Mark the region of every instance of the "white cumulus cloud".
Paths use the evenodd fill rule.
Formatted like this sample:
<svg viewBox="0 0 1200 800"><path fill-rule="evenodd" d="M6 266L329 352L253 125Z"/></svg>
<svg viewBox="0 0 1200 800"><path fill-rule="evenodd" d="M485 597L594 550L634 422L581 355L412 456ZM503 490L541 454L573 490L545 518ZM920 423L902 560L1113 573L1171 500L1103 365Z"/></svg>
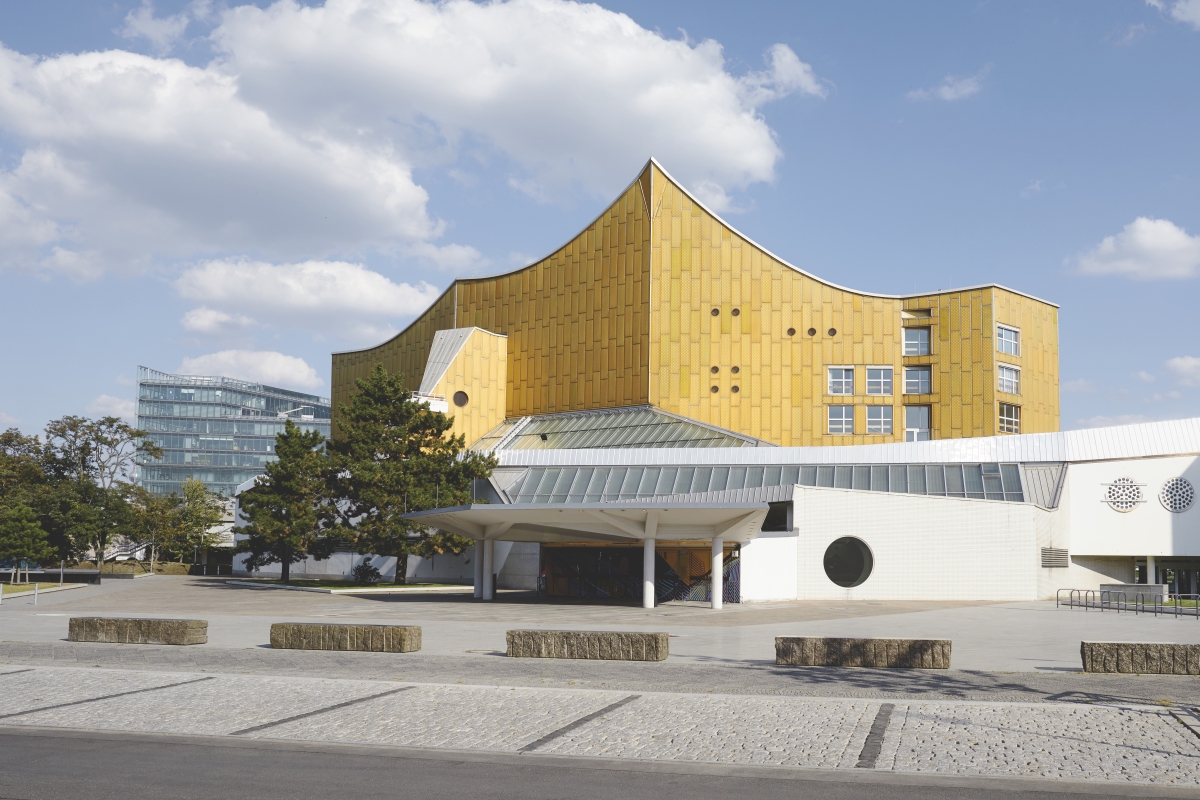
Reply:
<svg viewBox="0 0 1200 800"><path fill-rule="evenodd" d="M1147 5L1151 6L1160 11L1167 11L1170 17L1177 21L1191 25L1195 30L1200 30L1200 0L1174 0L1174 2L1166 2L1162 0L1146 0Z"/></svg>
<svg viewBox="0 0 1200 800"><path fill-rule="evenodd" d="M992 68L989 64L973 76L961 77L947 75L939 86L911 91L906 95L909 100L928 100L935 99L950 102L965 99L981 91L983 87L983 81Z"/></svg>
<svg viewBox="0 0 1200 800"><path fill-rule="evenodd" d="M231 324L242 325L252 321L283 327L331 334L343 339L370 340L392 333L391 320L415 315L426 309L441 292L429 283L398 283L361 265L344 262L308 261L289 265L239 260L209 261L186 271L174 284L179 295L202 304L184 317L184 326L196 332L218 332Z"/></svg>
<svg viewBox="0 0 1200 800"><path fill-rule="evenodd" d="M1089 274L1118 274L1140 279L1181 279L1195 277L1200 270L1200 236L1192 236L1169 220L1139 217L1114 236L1105 237L1096 247L1078 257L1078 265L1081 272Z"/></svg>
<svg viewBox="0 0 1200 800"><path fill-rule="evenodd" d="M111 269L134 273L156 264L245 255L274 262L404 255L451 268L479 269L479 254L462 244L438 242L447 227L428 213L428 192L414 180L414 168L454 170L464 153L475 163L499 164L514 188L551 201L578 192L605 198L618 191L650 154L719 209L732 207L730 193L773 177L782 154L761 109L789 95L825 96L825 87L810 66L782 43L767 48L765 69L738 76L728 70L719 42L667 38L599 5L557 0L475 3L468 0L332 0L313 6L282 0L265 7L194 2L175 15L158 18L148 2L128 13L122 33L166 51L202 19L216 57L204 65L116 50L34 57L0 46L0 129L11 151L0 171L0 264L60 272L85 280Z"/></svg>
<svg viewBox="0 0 1200 800"><path fill-rule="evenodd" d="M1193 356L1174 357L1166 362L1167 367L1183 385L1200 386L1200 358Z"/></svg>
<svg viewBox="0 0 1200 800"><path fill-rule="evenodd" d="M326 385L318 373L302 359L274 351L225 350L192 358L184 358L177 372L184 375L221 376L268 384L282 388L316 389Z"/></svg>
<svg viewBox="0 0 1200 800"><path fill-rule="evenodd" d="M4 412L0 412L0 426L8 427L12 427L18 424L19 420L16 418Z"/></svg>
<svg viewBox="0 0 1200 800"><path fill-rule="evenodd" d="M87 413L95 417L113 416L118 417L131 424L135 424L137 416L137 404L133 399L120 398L105 394L101 394L89 403L86 409Z"/></svg>

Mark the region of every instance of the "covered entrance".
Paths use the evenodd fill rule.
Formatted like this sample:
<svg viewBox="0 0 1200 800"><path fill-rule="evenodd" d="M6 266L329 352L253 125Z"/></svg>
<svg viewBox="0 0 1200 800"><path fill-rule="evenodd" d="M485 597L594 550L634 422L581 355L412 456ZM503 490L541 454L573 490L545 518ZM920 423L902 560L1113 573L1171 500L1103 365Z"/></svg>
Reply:
<svg viewBox="0 0 1200 800"><path fill-rule="evenodd" d="M689 502L651 499L625 503L484 504L414 512L405 517L429 526L475 539L481 557L475 559L475 596L489 601L494 595L493 557L495 541L536 542L542 544L539 590L549 597L585 597L641 600L644 607L671 600L709 601L714 609L741 599L740 545L757 537L770 508L766 501Z"/></svg>

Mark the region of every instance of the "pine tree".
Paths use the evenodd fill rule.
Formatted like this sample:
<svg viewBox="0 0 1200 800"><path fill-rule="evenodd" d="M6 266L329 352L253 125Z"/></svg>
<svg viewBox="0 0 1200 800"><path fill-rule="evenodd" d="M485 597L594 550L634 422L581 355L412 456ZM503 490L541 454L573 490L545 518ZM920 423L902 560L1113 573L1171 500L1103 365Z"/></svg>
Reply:
<svg viewBox="0 0 1200 800"><path fill-rule="evenodd" d="M36 513L27 505L20 504L4 509L0 509L0 560L34 562L41 563L54 559L56 554L38 520Z"/></svg>
<svg viewBox="0 0 1200 800"><path fill-rule="evenodd" d="M436 532L402 517L408 512L470 503L472 480L489 477L496 464L494 457L466 450L464 437L448 435L453 419L412 398L400 374L390 374L378 363L368 378L356 381L357 390L349 404L338 409L338 438L330 443L330 501L322 509L332 526L360 552L398 557L396 582L404 580L407 554L427 555L462 552L473 542L455 534Z"/></svg>
<svg viewBox="0 0 1200 800"><path fill-rule="evenodd" d="M310 555L320 561L328 558L337 542L325 529L321 512L326 497L327 455L320 449L325 440L319 431L304 431L287 419L284 431L277 436L275 449L278 459L266 466L266 474L259 477L257 485L240 496L240 509L250 524L239 531L248 537L238 544L237 551L249 553L245 568L253 570L275 563L281 564L283 582L290 580L290 565L303 561Z"/></svg>

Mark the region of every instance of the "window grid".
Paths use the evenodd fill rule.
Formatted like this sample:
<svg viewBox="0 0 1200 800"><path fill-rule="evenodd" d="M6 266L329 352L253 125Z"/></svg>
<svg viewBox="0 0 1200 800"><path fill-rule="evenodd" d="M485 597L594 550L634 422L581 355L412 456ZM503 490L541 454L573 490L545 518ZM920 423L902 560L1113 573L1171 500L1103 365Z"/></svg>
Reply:
<svg viewBox="0 0 1200 800"><path fill-rule="evenodd" d="M867 434L891 434L893 431L893 408L890 406L867 406Z"/></svg>
<svg viewBox="0 0 1200 800"><path fill-rule="evenodd" d="M930 328L904 328L903 353L906 356L911 356L928 355L930 351Z"/></svg>
<svg viewBox="0 0 1200 800"><path fill-rule="evenodd" d="M1003 365L999 365L998 370L998 387L999 391L1011 394L1020 394L1020 370L1014 367Z"/></svg>
<svg viewBox="0 0 1200 800"><path fill-rule="evenodd" d="M890 368L867 368L867 386L866 391L868 395L891 395L893 392L893 370Z"/></svg>
<svg viewBox="0 0 1200 800"><path fill-rule="evenodd" d="M854 434L854 406L828 406L828 428L830 434Z"/></svg>
<svg viewBox="0 0 1200 800"><path fill-rule="evenodd" d="M906 406L905 411L905 423L906 433L905 440L910 442L915 441L925 441L930 440L930 426L931 410L929 406Z"/></svg>
<svg viewBox="0 0 1200 800"><path fill-rule="evenodd" d="M1000 431L1003 433L1020 433L1020 406L1006 403L999 403L999 413Z"/></svg>
<svg viewBox="0 0 1200 800"><path fill-rule="evenodd" d="M997 349L1002 353L1016 356L1020 356L1020 334L1019 330L1001 325L997 327Z"/></svg>
<svg viewBox="0 0 1200 800"><path fill-rule="evenodd" d="M931 369L928 367L905 367L904 371L905 379L905 383L904 390L906 394L931 394Z"/></svg>
<svg viewBox="0 0 1200 800"><path fill-rule="evenodd" d="M829 369L829 394L834 395L854 395L854 368L844 368L834 367Z"/></svg>

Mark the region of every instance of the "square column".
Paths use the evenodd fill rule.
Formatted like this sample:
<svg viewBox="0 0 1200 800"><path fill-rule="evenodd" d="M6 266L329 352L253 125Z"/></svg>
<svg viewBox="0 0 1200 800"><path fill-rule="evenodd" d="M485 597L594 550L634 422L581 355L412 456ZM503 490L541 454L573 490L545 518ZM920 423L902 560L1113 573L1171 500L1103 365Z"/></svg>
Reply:
<svg viewBox="0 0 1200 800"><path fill-rule="evenodd" d="M482 569L483 571L482 592L482 599L489 601L494 599L494 540L486 540L482 541L483 549Z"/></svg>
<svg viewBox="0 0 1200 800"><path fill-rule="evenodd" d="M722 608L723 598L723 537L713 537L712 542L712 563L711 586L711 607L715 610Z"/></svg>
<svg viewBox="0 0 1200 800"><path fill-rule="evenodd" d="M481 599L483 590L483 577L484 573L483 564L483 539L476 540L474 547L473 582L473 595L474 599Z"/></svg>
<svg viewBox="0 0 1200 800"><path fill-rule="evenodd" d="M643 564L643 608L655 608L656 593L655 578L655 568L656 564L655 553L655 539L649 538L643 540L644 553Z"/></svg>

